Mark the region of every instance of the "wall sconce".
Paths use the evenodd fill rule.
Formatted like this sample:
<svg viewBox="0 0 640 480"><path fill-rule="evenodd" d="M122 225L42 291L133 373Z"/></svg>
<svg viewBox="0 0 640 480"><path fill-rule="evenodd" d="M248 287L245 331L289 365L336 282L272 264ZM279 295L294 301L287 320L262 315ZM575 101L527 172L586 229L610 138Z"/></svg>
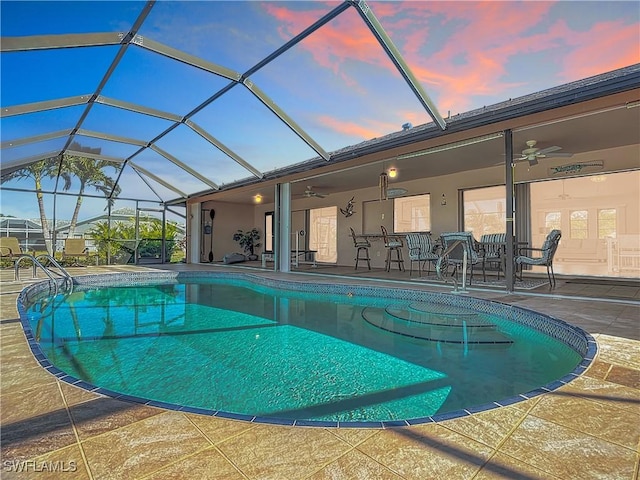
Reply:
<svg viewBox="0 0 640 480"><path fill-rule="evenodd" d="M396 178L397 176L397 170L394 168L390 168L388 172L389 179L390 178Z"/></svg>
<svg viewBox="0 0 640 480"><path fill-rule="evenodd" d="M256 194L254 197L254 198L255 203L259 203L258 204L262 202L262 195L260 194Z"/></svg>
<svg viewBox="0 0 640 480"><path fill-rule="evenodd" d="M440 202L442 206L446 206L447 202L446 198L446 194L443 193L442 195L441 202Z"/></svg>

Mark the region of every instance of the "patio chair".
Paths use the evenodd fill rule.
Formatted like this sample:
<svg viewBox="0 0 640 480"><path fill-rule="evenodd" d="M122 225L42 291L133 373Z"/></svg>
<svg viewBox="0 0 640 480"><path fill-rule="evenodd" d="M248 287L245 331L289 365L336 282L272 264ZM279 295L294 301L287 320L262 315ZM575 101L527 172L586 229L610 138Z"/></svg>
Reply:
<svg viewBox="0 0 640 480"><path fill-rule="evenodd" d="M33 256L27 252L23 252L18 240L16 237L0 237L0 259L9 260L12 264L12 266L15 270L15 280L19 280L19 275L17 265L19 260L24 257L33 258ZM35 264L34 266L34 277L35 275Z"/></svg>
<svg viewBox="0 0 640 480"><path fill-rule="evenodd" d="M448 263L454 265L454 274L457 278L459 267L463 266L464 258L464 252L467 251L467 268L470 272L469 285L471 285L474 271L474 266L480 262L480 258L478 252L477 242L471 232L448 232L441 234L442 246L442 253L446 252L448 248L458 241L462 242L456 247L454 247L452 251L448 253Z"/></svg>
<svg viewBox="0 0 640 480"><path fill-rule="evenodd" d="M400 271L405 271L404 266L403 254L402 253L403 243L400 237L395 235L389 235L385 227L381 225L381 229L385 248L387 250L387 254L385 264L385 269L388 273L391 267L391 263L397 263ZM395 252L396 257L394 260L391 253Z"/></svg>
<svg viewBox="0 0 640 480"><path fill-rule="evenodd" d="M367 238L362 236L358 236L350 226L350 232L353 240L354 246L356 249L355 268L357 271L359 260L366 260L368 265L368 269L371 270L370 261L369 249L371 245ZM364 256L360 256L362 252Z"/></svg>
<svg viewBox="0 0 640 480"><path fill-rule="evenodd" d="M437 262L439 255L434 252L434 247L430 233L411 233L406 235L406 238L410 263L410 276L412 275L413 263L418 262L418 273L420 277L425 264L427 265L427 274L429 274L431 264Z"/></svg>
<svg viewBox="0 0 640 480"><path fill-rule="evenodd" d="M500 272L503 271L506 254L506 233L495 233L491 234L485 234L481 236L479 243L480 248L479 253L482 261L483 281L486 281L486 268L488 264L490 266L495 265L497 270L497 277L500 278Z"/></svg>
<svg viewBox="0 0 640 480"><path fill-rule="evenodd" d="M523 265L531 265L546 266L551 288L556 284L553 268L553 259L559 244L561 237L561 231L557 229L553 229L547 236L541 248L527 247L522 247L518 249L518 255L515 259L516 267L519 271L520 275L518 278L522 280ZM522 252L532 252L526 255Z"/></svg>
<svg viewBox="0 0 640 480"><path fill-rule="evenodd" d="M62 254L62 259L70 257L74 259L71 266L80 266L79 261L80 258L83 257L89 261L90 255L89 251L86 246L85 239L79 238L66 238L64 248Z"/></svg>

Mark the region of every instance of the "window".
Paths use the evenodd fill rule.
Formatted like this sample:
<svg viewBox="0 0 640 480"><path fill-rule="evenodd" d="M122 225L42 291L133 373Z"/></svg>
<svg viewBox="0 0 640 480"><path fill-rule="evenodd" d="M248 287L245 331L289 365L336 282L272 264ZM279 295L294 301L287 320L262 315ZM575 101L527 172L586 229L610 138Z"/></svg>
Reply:
<svg viewBox="0 0 640 480"><path fill-rule="evenodd" d="M419 232L430 231L431 227L430 220L430 194L424 194L406 197L398 198L393 199L394 215L394 233Z"/></svg>
<svg viewBox="0 0 640 480"><path fill-rule="evenodd" d="M545 227L542 233L546 234L550 232L554 229L558 229L561 230L561 212L547 212L545 216Z"/></svg>
<svg viewBox="0 0 640 480"><path fill-rule="evenodd" d="M598 211L598 239L615 238L616 236L616 213L617 213L615 209L602 209Z"/></svg>
<svg viewBox="0 0 640 480"><path fill-rule="evenodd" d="M310 250L317 250L316 259L318 262L333 263L337 263L337 206L314 209L309 210L309 235L308 244Z"/></svg>
<svg viewBox="0 0 640 480"><path fill-rule="evenodd" d="M640 170L626 172L606 173L577 177L546 180L530 184L531 232L530 242L533 247L539 247L550 230L555 228L562 231L563 236L557 251L554 266L555 272L562 274L583 275L640 277L640 269L637 262L622 269L617 250L625 242L637 245L640 240L640 195L638 189L640 182Z"/></svg>
<svg viewBox="0 0 640 480"><path fill-rule="evenodd" d="M483 234L501 233L505 233L506 217L506 198L504 186L489 187L463 191L464 226L464 230L473 232L476 239L479 239Z"/></svg>
<svg viewBox="0 0 640 480"><path fill-rule="evenodd" d="M584 210L578 210L570 212L570 238L575 239L584 239L588 238L588 212Z"/></svg>
<svg viewBox="0 0 640 480"><path fill-rule="evenodd" d="M264 240L265 240L264 247L264 251L268 253L273 253L274 237L274 212L265 212L265 224L264 233L265 231Z"/></svg>

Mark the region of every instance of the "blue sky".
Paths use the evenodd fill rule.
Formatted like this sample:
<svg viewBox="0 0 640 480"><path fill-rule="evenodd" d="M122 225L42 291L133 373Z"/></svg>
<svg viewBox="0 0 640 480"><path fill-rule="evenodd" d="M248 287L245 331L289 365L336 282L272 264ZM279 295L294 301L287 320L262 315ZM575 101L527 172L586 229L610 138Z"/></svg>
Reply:
<svg viewBox="0 0 640 480"><path fill-rule="evenodd" d="M369 5L441 113L445 117L640 62L640 6L636 1L490 2L369 1ZM251 80L328 152L400 130L406 121L418 126L431 120L352 7L252 76ZM139 33L144 37L242 73L340 4L336 2L157 1ZM237 86L192 117L193 121L262 172L315 157L316 153L272 115L243 85ZM115 55L116 46L105 46L1 54L1 103L3 107L93 93ZM230 81L134 45L130 47L102 92L105 96L184 116ZM131 28L144 2L75 1L61 2L2 1L1 29L3 37L73 33L126 32ZM158 141L158 146L220 185L245 177L251 174L184 125ZM92 108L81 128L148 141L165 130L172 122L98 104ZM84 107L67 108L2 119L2 141L16 139L74 127ZM148 148L131 160L155 173L189 194L208 187ZM65 138L1 151L1 160L7 162L63 147ZM86 137L78 137L83 146L100 147L104 155L127 159L138 147ZM37 217L37 210L3 193L1 213ZM134 196L146 187L134 173L125 169L122 179L123 195ZM159 185L153 185L164 200L178 195ZM29 188L24 182L9 186Z"/></svg>

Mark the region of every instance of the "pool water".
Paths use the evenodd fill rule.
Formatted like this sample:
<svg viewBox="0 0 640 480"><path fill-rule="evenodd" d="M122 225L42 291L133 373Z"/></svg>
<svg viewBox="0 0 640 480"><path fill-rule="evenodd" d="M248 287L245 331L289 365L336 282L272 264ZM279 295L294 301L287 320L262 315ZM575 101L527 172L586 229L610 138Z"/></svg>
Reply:
<svg viewBox="0 0 640 480"><path fill-rule="evenodd" d="M77 287L73 293L34 303L26 312L32 331L42 350L52 364L68 374L108 391L189 407L266 418L347 422L380 422L430 417L507 399L543 386L571 372L583 357L567 345L538 331L496 316L463 308L420 301L282 290L240 279L216 278L190 278L183 281L131 286Z"/></svg>

